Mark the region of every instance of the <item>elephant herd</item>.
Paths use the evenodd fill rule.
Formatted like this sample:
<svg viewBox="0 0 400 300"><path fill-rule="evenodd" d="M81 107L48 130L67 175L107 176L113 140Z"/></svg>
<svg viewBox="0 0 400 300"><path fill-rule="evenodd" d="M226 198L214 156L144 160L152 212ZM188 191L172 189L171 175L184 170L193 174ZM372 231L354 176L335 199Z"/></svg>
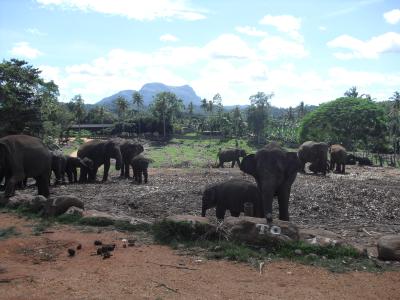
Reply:
<svg viewBox="0 0 400 300"><path fill-rule="evenodd" d="M305 172L305 163L310 163L309 170L316 174L321 173L325 175L327 171L335 169L339 173L345 173L345 166L349 159L344 147L337 144L329 147L326 143L307 141L300 146L297 152L289 152L273 141L253 154L246 155L246 151L239 149L220 150L218 154L219 167L223 167L224 162L232 162L232 168L236 162L242 171L254 177L257 185L242 179L233 179L220 183L211 184L205 188L202 198L202 216L206 215L206 210L215 206L217 219L223 219L226 211L229 210L232 216L239 216L251 202L251 209L246 213L256 217L265 217L269 224L272 220L272 207L274 196L278 198L279 212L279 219L289 221L289 199L292 185L296 178L298 172ZM116 160L115 168L120 171L120 177L130 178L130 167L132 167L134 180L139 183L148 181L148 165L152 161L141 154L144 150L141 144L128 140L121 139L99 140L93 140L81 145L77 152L77 157L64 156L61 151L50 151L38 138L25 135L10 135L0 139L0 184L5 177L5 197L13 196L16 185L30 177L36 180L38 194L48 197L51 171L55 174L55 184L64 183L66 173L69 183L76 183L95 182L99 166L104 166L102 182L107 180L112 158ZM78 167L80 171L80 178L76 177ZM330 152L330 161L327 160Z"/></svg>
<svg viewBox="0 0 400 300"><path fill-rule="evenodd" d="M296 178L298 172L305 173L306 163L310 163L309 170L316 174L320 173L325 174L334 168L337 173L344 174L348 156L344 147L338 144L329 146L328 143L307 141L300 146L297 152L289 152L274 142L268 144L254 154L246 155L245 150L237 149L220 150L218 154L219 167L223 167L223 163L232 161L232 168L237 161L241 171L254 177L256 184L240 179L233 179L228 181L207 186L204 191L202 201L202 216L206 216L206 209L216 207L216 217L223 220L226 210L229 210L232 216L236 216L245 211L246 202L252 204L253 209L250 215L254 217L265 217L269 224L272 220L272 206L274 197L278 197L279 213L279 219L289 221L289 199L292 185ZM330 161L328 161L328 153L330 153ZM241 163L239 157L243 157Z"/></svg>
<svg viewBox="0 0 400 300"><path fill-rule="evenodd" d="M121 177L129 178L130 167L132 167L135 182L141 183L144 175L144 182L147 183L148 177L147 169L151 160L140 154L144 151L143 146L138 143L127 140L93 140L81 145L77 153L77 157L66 156L60 151L50 151L39 138L26 135L10 135L0 139L0 184L5 178L4 194L5 198L10 197L14 194L16 186L24 182L26 183L27 178L35 178L38 194L48 198L51 173L54 172L55 176L55 184L65 183L65 174L67 174L69 183L81 183L92 182L96 180L97 172L100 166L104 166L103 176L102 181L107 181L111 158L116 159L116 169L121 171ZM80 176L78 181L77 174L78 167L80 170Z"/></svg>

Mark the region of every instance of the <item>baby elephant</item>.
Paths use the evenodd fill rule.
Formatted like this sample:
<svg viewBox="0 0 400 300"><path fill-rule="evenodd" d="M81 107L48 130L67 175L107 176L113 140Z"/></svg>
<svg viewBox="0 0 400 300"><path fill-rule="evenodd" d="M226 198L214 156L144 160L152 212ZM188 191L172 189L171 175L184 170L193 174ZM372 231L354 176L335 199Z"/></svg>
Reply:
<svg viewBox="0 0 400 300"><path fill-rule="evenodd" d="M227 181L207 186L203 194L202 201L202 216L205 217L207 208L208 209L216 206L216 217L219 219L224 219L226 210L230 210L231 216L238 217L244 210L244 203L249 202L253 204L253 217L264 218L264 210L260 193L256 185L245 180L239 179L232 179Z"/></svg>
<svg viewBox="0 0 400 300"><path fill-rule="evenodd" d="M144 178L144 183L148 183L148 166L151 161L152 163L152 160L143 156L144 155L136 155L131 161L131 165L133 170L134 180L140 184L142 183L142 173Z"/></svg>
<svg viewBox="0 0 400 300"><path fill-rule="evenodd" d="M86 181L88 172L93 169L94 165L92 160L86 157L82 159L78 157L73 157L67 156L66 159L66 166L65 171L67 174L69 183L78 183L77 170L79 167L82 181Z"/></svg>

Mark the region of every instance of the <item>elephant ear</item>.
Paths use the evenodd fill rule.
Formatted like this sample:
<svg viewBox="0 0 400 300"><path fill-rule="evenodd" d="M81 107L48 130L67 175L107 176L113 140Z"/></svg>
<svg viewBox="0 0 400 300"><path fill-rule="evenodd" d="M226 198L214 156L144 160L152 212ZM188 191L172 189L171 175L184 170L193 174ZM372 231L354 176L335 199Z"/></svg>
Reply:
<svg viewBox="0 0 400 300"><path fill-rule="evenodd" d="M285 171L286 177L290 176L296 173L301 170L301 163L299 158L297 152L286 152L286 166Z"/></svg>
<svg viewBox="0 0 400 300"><path fill-rule="evenodd" d="M251 154L246 156L242 159L242 161L240 165L240 170L247 174L251 175L256 178L257 177L256 168L256 163L255 154Z"/></svg>
<svg viewBox="0 0 400 300"><path fill-rule="evenodd" d="M23 175L23 169L20 162L24 161L23 160L21 156L21 152L16 150L16 147L15 142L8 140L4 141L4 140L0 142L0 162L2 165L3 163L5 168L10 168L13 174L22 173Z"/></svg>

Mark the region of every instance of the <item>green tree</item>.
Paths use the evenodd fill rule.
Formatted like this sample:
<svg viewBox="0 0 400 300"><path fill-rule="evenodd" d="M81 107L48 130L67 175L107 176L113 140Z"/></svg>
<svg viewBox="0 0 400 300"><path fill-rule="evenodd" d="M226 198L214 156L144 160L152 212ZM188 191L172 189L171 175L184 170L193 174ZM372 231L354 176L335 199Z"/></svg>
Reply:
<svg viewBox="0 0 400 300"><path fill-rule="evenodd" d="M201 101L201 107L206 114L208 111L208 103L207 99L203 98Z"/></svg>
<svg viewBox="0 0 400 300"><path fill-rule="evenodd" d="M396 91L394 93L389 99L391 102L389 113L389 133L393 146L393 148L394 152L398 154L400 151L400 97L400 93Z"/></svg>
<svg viewBox="0 0 400 300"><path fill-rule="evenodd" d="M299 134L300 143L309 140L324 141L334 143L340 143L350 149L359 144L366 149L384 144L384 138L386 134L386 129L387 119L383 107L370 99L347 97L343 97L327 103L322 104L315 110L304 117L300 125Z"/></svg>
<svg viewBox="0 0 400 300"><path fill-rule="evenodd" d="M84 100L81 96L82 95L76 95L71 99L70 103L70 107L71 107L75 117L75 121L78 123L79 131L81 130L80 126L86 115L86 111L85 107Z"/></svg>
<svg viewBox="0 0 400 300"><path fill-rule="evenodd" d="M261 144L261 138L268 121L268 117L269 101L274 95L273 93L269 94L265 94L264 92L258 92L257 94L250 96L249 100L250 100L251 104L247 111L247 121L250 128L257 137L257 142Z"/></svg>
<svg viewBox="0 0 400 300"><path fill-rule="evenodd" d="M193 125L192 124L192 120L194 111L194 106L192 102L191 101L188 105L187 110L189 117L189 126Z"/></svg>
<svg viewBox="0 0 400 300"><path fill-rule="evenodd" d="M28 134L41 136L46 135L47 129L55 127L54 118L58 109L58 105L57 98L59 94L57 85L53 81L45 82L40 76L41 71L28 64L25 60L12 59L8 61L4 60L0 65L0 134L19 133L23 132ZM43 126L44 122L51 122L46 124L46 127Z"/></svg>
<svg viewBox="0 0 400 300"><path fill-rule="evenodd" d="M152 105L151 109L154 115L162 121L163 125L163 135L165 139L166 133L167 122L171 124L173 120L182 109L183 105L182 100L177 98L176 94L169 92L161 92L156 95L154 99L154 103Z"/></svg>
<svg viewBox="0 0 400 300"><path fill-rule="evenodd" d="M142 108L144 103L143 98L143 97L139 92L135 91L132 96L132 102L135 107L135 104L137 108L138 130L138 135L140 135L141 131L141 121L140 114L141 108Z"/></svg>
<svg viewBox="0 0 400 300"><path fill-rule="evenodd" d="M353 98L357 98L359 94L357 90L357 88L358 87L354 86L352 87L344 93L344 96L347 97Z"/></svg>

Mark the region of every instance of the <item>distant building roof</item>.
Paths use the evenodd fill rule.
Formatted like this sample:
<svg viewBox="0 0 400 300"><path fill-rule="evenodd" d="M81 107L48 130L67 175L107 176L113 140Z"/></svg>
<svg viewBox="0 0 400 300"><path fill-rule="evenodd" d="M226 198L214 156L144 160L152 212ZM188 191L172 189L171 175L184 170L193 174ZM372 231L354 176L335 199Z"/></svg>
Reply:
<svg viewBox="0 0 400 300"><path fill-rule="evenodd" d="M94 129L109 128L115 126L112 124L86 124L76 125L76 124L69 127L72 129L80 129L78 128L85 129Z"/></svg>

